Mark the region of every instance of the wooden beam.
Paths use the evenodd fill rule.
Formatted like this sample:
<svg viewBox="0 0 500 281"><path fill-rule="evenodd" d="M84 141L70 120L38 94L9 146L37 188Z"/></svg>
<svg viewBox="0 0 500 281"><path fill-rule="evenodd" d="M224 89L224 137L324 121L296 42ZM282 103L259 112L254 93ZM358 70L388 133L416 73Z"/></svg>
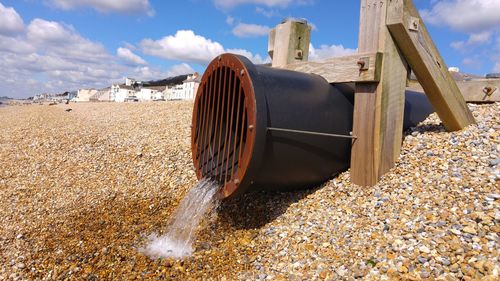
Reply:
<svg viewBox="0 0 500 281"><path fill-rule="evenodd" d="M287 20L286 21L278 25L273 29L269 33L268 52L272 59L272 67L283 67L292 63L306 61L308 60L311 27L305 21Z"/></svg>
<svg viewBox="0 0 500 281"><path fill-rule="evenodd" d="M360 32L358 48L359 52L383 52L384 56L380 71L380 83L356 83L356 88L354 114L353 133L357 138L353 144L351 158L351 179L353 183L364 186L370 186L376 184L380 177L392 167L399 156L401 146L404 110L404 95L408 70L405 62L398 50L386 26L387 4L390 0L361 0Z"/></svg>
<svg viewBox="0 0 500 281"><path fill-rule="evenodd" d="M466 102L471 103L481 103L500 102L500 79L473 79L475 80L463 81L458 81L456 82L459 89ZM423 91L423 88L417 80L410 80L408 84L408 88L418 91Z"/></svg>
<svg viewBox="0 0 500 281"><path fill-rule="evenodd" d="M430 36L417 10L411 0L392 0L388 2L388 6L387 25L395 41L422 85L429 99L446 128L451 131L459 130L475 122L473 115L469 110L455 82L450 74L446 65Z"/></svg>
<svg viewBox="0 0 500 281"><path fill-rule="evenodd" d="M380 71L383 55L382 53L371 52L373 53L346 55L348 56L335 57L320 61L314 62L303 62L286 65L282 68L301 72L317 74L325 78L330 83L368 82L376 82L380 81Z"/></svg>

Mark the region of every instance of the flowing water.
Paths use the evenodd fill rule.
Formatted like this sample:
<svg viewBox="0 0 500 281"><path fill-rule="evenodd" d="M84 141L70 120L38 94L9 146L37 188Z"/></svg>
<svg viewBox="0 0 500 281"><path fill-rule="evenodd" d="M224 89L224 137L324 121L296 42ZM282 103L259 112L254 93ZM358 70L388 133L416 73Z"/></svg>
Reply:
<svg viewBox="0 0 500 281"><path fill-rule="evenodd" d="M148 244L142 251L149 256L154 258L165 257L181 258L192 255L193 250L192 245L195 239L197 229L203 218L216 210L219 204L219 200L215 197L219 187L217 183L207 179L202 179L197 185L192 188L182 200L176 210L170 222L170 225L165 235L160 236L152 235Z"/></svg>

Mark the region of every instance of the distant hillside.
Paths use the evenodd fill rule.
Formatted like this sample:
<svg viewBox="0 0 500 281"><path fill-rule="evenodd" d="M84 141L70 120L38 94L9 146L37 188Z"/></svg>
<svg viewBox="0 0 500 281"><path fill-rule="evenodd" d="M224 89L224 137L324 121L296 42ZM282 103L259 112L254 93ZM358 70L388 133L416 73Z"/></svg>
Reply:
<svg viewBox="0 0 500 281"><path fill-rule="evenodd" d="M143 86L147 87L150 86L162 86L173 85L182 84L183 81L186 80L188 75L178 75L180 76L170 77L165 79L153 81L147 81L143 82Z"/></svg>

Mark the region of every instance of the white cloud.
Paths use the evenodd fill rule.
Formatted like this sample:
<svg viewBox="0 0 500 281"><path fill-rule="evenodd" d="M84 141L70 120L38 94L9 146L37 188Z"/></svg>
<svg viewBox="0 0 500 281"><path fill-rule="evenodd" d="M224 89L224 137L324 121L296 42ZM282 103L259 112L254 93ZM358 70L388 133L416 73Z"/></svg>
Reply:
<svg viewBox="0 0 500 281"><path fill-rule="evenodd" d="M468 41L469 44L481 44L489 42L491 38L492 34L492 33L488 31L486 31L479 33L471 34Z"/></svg>
<svg viewBox="0 0 500 281"><path fill-rule="evenodd" d="M230 16L227 16L226 21L227 24L229 25L233 25L234 23L234 18Z"/></svg>
<svg viewBox="0 0 500 281"><path fill-rule="evenodd" d="M26 32L10 37L3 36L0 40L0 75L6 82L2 90L2 94L17 97L27 96L42 92L55 92L76 89L83 86L96 87L104 87L109 81L121 77L121 72L126 71L126 66L117 64L115 59L100 43L94 42L82 37L71 27L57 22L48 21L41 19L35 19L25 28ZM10 44L14 44L15 48L9 47Z"/></svg>
<svg viewBox="0 0 500 281"><path fill-rule="evenodd" d="M496 73L500 73L500 62L498 62L494 65L493 72Z"/></svg>
<svg viewBox="0 0 500 281"><path fill-rule="evenodd" d="M0 35L0 52L12 53L19 54L28 54L36 51L36 47L29 43L23 38L16 37L12 37Z"/></svg>
<svg viewBox="0 0 500 281"><path fill-rule="evenodd" d="M59 22L48 21L41 19L35 19L27 26L27 32L26 37L28 43L35 45L39 53L41 52L51 56L55 56L68 59L70 61L74 62L87 63L91 62L98 63L108 60L111 56L106 50L102 44L90 41L91 40L82 37L75 31L73 27Z"/></svg>
<svg viewBox="0 0 500 281"><path fill-rule="evenodd" d="M185 63L174 65L165 71L149 66L143 66L137 67L129 71L123 78L128 77L132 77L138 80L146 81L153 80L157 80L163 78L176 76L181 75L194 73L195 71L189 64Z"/></svg>
<svg viewBox="0 0 500 281"><path fill-rule="evenodd" d="M500 24L500 1L496 0L440 0L435 2L431 10L422 10L421 13L425 21L431 24L448 26L458 31L470 33L477 32L482 32L488 30L500 30Z"/></svg>
<svg viewBox="0 0 500 281"><path fill-rule="evenodd" d="M267 57L264 59L258 54L253 55L250 51L242 49L227 49L226 52L244 56L251 60L253 63L258 64L262 64L267 63L271 61L269 57Z"/></svg>
<svg viewBox="0 0 500 281"><path fill-rule="evenodd" d="M277 7L284 8L289 6L293 4L309 4L313 2L313 0L213 0L216 7L223 9L230 9L240 5L247 4L254 4L263 5L269 7Z"/></svg>
<svg viewBox="0 0 500 281"><path fill-rule="evenodd" d="M140 43L144 53L166 59L171 59L175 60L193 62L203 64L207 62L216 56L224 52L223 46L219 43L211 40L199 35L197 35L191 30L178 30L175 35L167 36L159 40L145 39Z"/></svg>
<svg viewBox="0 0 500 281"><path fill-rule="evenodd" d="M267 26L259 25L255 24L239 23L239 24L235 26L232 30L233 34L239 37L252 37L267 36L270 30L271 29Z"/></svg>
<svg viewBox="0 0 500 281"><path fill-rule="evenodd" d="M220 43L196 34L191 30L178 30L175 35L170 35L158 40L148 39L142 40L140 44L142 51L146 54L166 59L189 62L205 65L215 57L223 53L236 50L227 49L227 51ZM251 54L251 53L245 50L235 49L241 52L245 51L247 56L257 62L263 61L260 56Z"/></svg>
<svg viewBox="0 0 500 281"><path fill-rule="evenodd" d="M465 58L462 60L462 64L470 68L475 69L479 69L482 67L482 63L481 59L476 56L472 56L474 57L469 57Z"/></svg>
<svg viewBox="0 0 500 281"><path fill-rule="evenodd" d="M498 62L497 55L499 51L495 49L494 44L495 40L500 40L500 1L496 0L436 0L432 2L432 9L420 11L425 21L431 25L446 26L456 31L465 33L469 36L467 40L451 42L450 46L464 55L468 55L462 61L462 65L479 70L483 64L489 63L494 71Z"/></svg>
<svg viewBox="0 0 500 281"><path fill-rule="evenodd" d="M308 22L308 24L311 28L312 31L318 31L318 29L316 25L314 23Z"/></svg>
<svg viewBox="0 0 500 281"><path fill-rule="evenodd" d="M462 51L466 50L466 48L474 45L481 44L489 43L491 41L492 33L493 32L488 31L484 31L484 32L472 34L469 37L467 41L455 41L450 44L451 47L457 50Z"/></svg>
<svg viewBox="0 0 500 281"><path fill-rule="evenodd" d="M16 34L0 35L0 76L3 82L0 92L0 96L6 95L13 97L28 97L38 93L49 92L55 93L82 88L100 88L109 86L111 83L122 82L124 77L134 77L141 80L159 79L175 75L194 72L188 64L173 65L170 69L161 69L150 66L137 66L119 63L119 56L123 57L129 55L126 50L118 51L116 56L108 52L102 44L83 37L71 26L63 23L38 19L33 20L25 27L23 32ZM136 58L136 63L142 62ZM130 60L134 56L128 56Z"/></svg>
<svg viewBox="0 0 500 281"><path fill-rule="evenodd" d="M277 17L281 16L280 12L278 10L272 9L267 9L260 7L256 7L256 13L264 15L264 16L269 18L273 17Z"/></svg>
<svg viewBox="0 0 500 281"><path fill-rule="evenodd" d="M69 37L75 36L74 31L72 27L64 25L60 23L51 21L47 21L42 19L36 18L28 25L27 35L29 39L41 43L47 43L62 42L66 39L72 40Z"/></svg>
<svg viewBox="0 0 500 281"><path fill-rule="evenodd" d="M494 65L492 71L492 72L496 73L500 73L500 37L497 37L496 41L496 45L494 47L495 53L493 56Z"/></svg>
<svg viewBox="0 0 500 281"><path fill-rule="evenodd" d="M186 74L190 74L195 72L194 70L189 64L185 63L181 63L181 64L174 65L167 71L167 75L165 76L169 77L181 75Z"/></svg>
<svg viewBox="0 0 500 281"><path fill-rule="evenodd" d="M24 23L22 19L16 11L11 7L6 7L0 3L0 34L6 34L6 35L18 33L23 32L24 28Z"/></svg>
<svg viewBox="0 0 500 281"><path fill-rule="evenodd" d="M130 49L121 47L117 49L117 56L122 59L126 62L132 65L145 65L147 64L146 61L139 56L133 53Z"/></svg>
<svg viewBox="0 0 500 281"><path fill-rule="evenodd" d="M149 0L49 0L50 4L55 7L66 10L71 10L83 7L89 7L94 9L100 12L107 13L114 13L137 14L146 14L149 16L154 16L154 11L151 6Z"/></svg>
<svg viewBox="0 0 500 281"><path fill-rule="evenodd" d="M352 54L357 52L357 49L354 49L346 48L342 45L321 45L319 49L313 48L315 47L311 44L310 43L309 50L309 60L313 61L318 60L326 59L332 57L347 55Z"/></svg>

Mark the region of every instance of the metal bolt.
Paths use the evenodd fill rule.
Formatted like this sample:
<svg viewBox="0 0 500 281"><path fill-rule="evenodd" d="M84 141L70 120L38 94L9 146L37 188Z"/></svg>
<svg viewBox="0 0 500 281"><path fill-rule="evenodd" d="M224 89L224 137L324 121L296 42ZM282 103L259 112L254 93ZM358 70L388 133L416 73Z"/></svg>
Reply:
<svg viewBox="0 0 500 281"><path fill-rule="evenodd" d="M234 184L238 185L240 182L241 181L237 178L236 178L233 180Z"/></svg>
<svg viewBox="0 0 500 281"><path fill-rule="evenodd" d="M240 72L240 74L242 77L245 73L244 69L243 68Z"/></svg>
<svg viewBox="0 0 500 281"><path fill-rule="evenodd" d="M360 70L364 69L366 63L364 62L366 61L360 60L357 62L358 67L359 65Z"/></svg>
<svg viewBox="0 0 500 281"><path fill-rule="evenodd" d="M248 128L251 132L254 128L254 125L249 125Z"/></svg>
<svg viewBox="0 0 500 281"><path fill-rule="evenodd" d="M494 88L489 86L485 86L483 89L483 91L487 96L491 96L497 89L498 88Z"/></svg>
<svg viewBox="0 0 500 281"><path fill-rule="evenodd" d="M417 17L411 17L411 20L409 28L410 31L418 31L419 29L419 25L420 19Z"/></svg>

